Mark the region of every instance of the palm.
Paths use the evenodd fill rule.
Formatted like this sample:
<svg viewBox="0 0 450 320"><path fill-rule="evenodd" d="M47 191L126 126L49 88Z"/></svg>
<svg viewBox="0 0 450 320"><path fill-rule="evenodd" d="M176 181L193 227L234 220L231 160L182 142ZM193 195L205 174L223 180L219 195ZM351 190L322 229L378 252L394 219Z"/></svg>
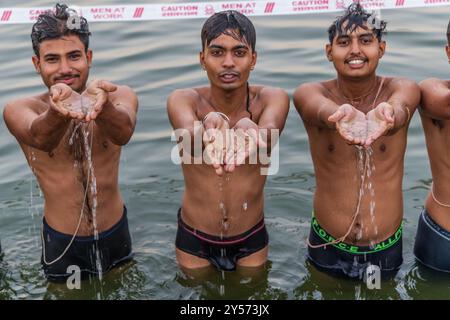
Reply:
<svg viewBox="0 0 450 320"><path fill-rule="evenodd" d="M389 124L384 117L381 116L377 110L378 109L375 109L370 111L367 115L367 140L366 144L369 145L374 141L384 134L386 133L386 132L389 128Z"/></svg>
<svg viewBox="0 0 450 320"><path fill-rule="evenodd" d="M345 139L351 143L357 144L361 144L366 140L367 134L367 127L366 118L365 114L358 110L353 108L353 110L336 123L337 129L341 136Z"/></svg>
<svg viewBox="0 0 450 320"><path fill-rule="evenodd" d="M259 130L258 125L248 118L244 118L239 120L233 128L233 132L230 143L233 145L227 149L226 164L226 170L230 172L234 170L235 166L243 165L249 156L254 154L258 149L258 147L267 147L266 143L259 137Z"/></svg>
<svg viewBox="0 0 450 320"><path fill-rule="evenodd" d="M224 157L225 157L227 136L229 126L228 122L223 119L217 115L213 115L204 122L205 132L203 137L203 141L205 146L205 153L208 159L209 164L213 165L215 169L217 174L222 175L222 166Z"/></svg>

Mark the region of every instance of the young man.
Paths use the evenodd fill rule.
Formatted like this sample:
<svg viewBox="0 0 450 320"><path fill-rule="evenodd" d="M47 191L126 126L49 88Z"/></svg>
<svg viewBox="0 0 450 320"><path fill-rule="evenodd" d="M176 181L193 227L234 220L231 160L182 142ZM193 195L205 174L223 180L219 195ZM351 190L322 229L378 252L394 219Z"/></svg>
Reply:
<svg viewBox="0 0 450 320"><path fill-rule="evenodd" d="M383 271L397 271L402 262L402 223L403 211L402 192L403 162L407 139L408 124L420 99L420 90L414 82L403 78L389 78L376 75L376 68L385 51L386 42L381 39L386 25L384 21L374 21L372 16L365 12L358 2L350 6L329 28L329 42L326 46L326 54L329 61L333 63L337 73L337 78L329 81L301 84L294 93L294 103L305 125L309 138L317 185L314 199L312 225L308 243L308 257L319 269L355 278L361 278L369 264L376 265Z"/></svg>
<svg viewBox="0 0 450 320"><path fill-rule="evenodd" d="M40 95L19 99L8 103L4 110L4 119L10 131L16 138L25 155L29 165L36 176L45 198L42 238L42 265L49 280L59 281L65 279L74 272L80 270L83 277L90 273L97 274L106 272L120 263L131 259L132 251L125 206L118 185L118 175L121 147L129 141L134 130L138 103L136 96L129 87L115 85L105 80L95 81L86 86L92 59L92 52L89 48L89 29L87 21L79 16L79 26L68 23L72 11L65 5L56 4L55 10L41 15L33 26L31 35L33 48L36 55L32 57L33 64L48 90Z"/></svg>
<svg viewBox="0 0 450 320"><path fill-rule="evenodd" d="M195 269L213 265L222 270L235 270L237 265L253 267L260 266L266 262L268 250L268 237L264 222L264 202L263 189L267 177L261 173L261 160L255 164L248 161L255 148L269 148L276 141L257 137L265 130L281 132L284 126L289 106L289 98L283 90L264 86L249 86L248 80L258 58L255 49L256 36L254 26L248 18L235 11L226 11L215 14L206 21L201 32L202 48L200 55L200 62L210 81L210 86L173 91L168 100L167 106L169 118L174 129L187 132L183 139L195 141L195 136L203 138L203 146L206 159L195 159L195 152L186 151L192 146L190 141L183 144L183 158L189 153L188 160L193 159L198 161L181 162L185 181L185 190L178 216L178 230L176 240L176 253L179 264L186 269ZM228 139L231 127L231 133L241 132L251 143L244 149L238 147ZM232 156L237 150L237 157Z"/></svg>
<svg viewBox="0 0 450 320"><path fill-rule="evenodd" d="M425 134L432 175L433 180L430 192L426 200L424 209L420 215L414 250L416 258L425 265L433 269L445 272L450 272L450 187L448 182L450 177L450 141L449 137L450 131L450 80L426 79L420 83L422 94L420 113ZM445 48L450 64L450 23L449 21L447 32L448 43Z"/></svg>

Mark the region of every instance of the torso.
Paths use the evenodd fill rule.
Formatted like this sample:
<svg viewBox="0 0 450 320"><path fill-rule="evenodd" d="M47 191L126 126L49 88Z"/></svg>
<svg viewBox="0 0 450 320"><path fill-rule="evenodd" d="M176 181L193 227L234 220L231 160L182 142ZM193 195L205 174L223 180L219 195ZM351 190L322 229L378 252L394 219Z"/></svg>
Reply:
<svg viewBox="0 0 450 320"><path fill-rule="evenodd" d="M266 176L260 173L261 165L257 164L247 164L237 167L233 173L226 173L221 177L217 176L212 166L208 165L203 162L203 164L182 164L185 184L185 190L182 203L182 218L189 225L199 230L212 235L232 236L245 232L259 222L263 217L264 196L263 192ZM264 105L259 96L262 87L252 86L250 90L250 108L253 122L258 123ZM211 109L208 99L209 93L209 88L197 88L198 98L195 111L198 119L202 119ZM230 129L240 119L250 115L243 109L230 117ZM225 216L229 227L223 224Z"/></svg>
<svg viewBox="0 0 450 320"><path fill-rule="evenodd" d="M84 199L87 178L88 166L87 161L77 161L72 147L69 143L73 130L73 122L58 145L52 152L47 153L23 144L21 146L29 165L36 177L45 198L44 212L47 223L53 228L62 233L73 234L77 226ZM123 208L123 203L118 184L118 172L121 148L108 140L94 123L94 127L92 151L92 159L96 181L97 199L96 219L98 232L108 229L121 219ZM88 202L84 207L84 218L77 236L93 235L92 209L94 206L89 182ZM33 106L39 114L47 109L43 100Z"/></svg>
<svg viewBox="0 0 450 320"><path fill-rule="evenodd" d="M433 199L431 193L428 196L425 205L426 209L435 221L446 230L450 231L450 147L450 120L441 120L433 119L427 116L421 115L422 124L424 129L433 181L434 193L435 197L440 203L448 205L449 207L442 206ZM450 87L449 83L446 84Z"/></svg>
<svg viewBox="0 0 450 320"><path fill-rule="evenodd" d="M342 237L347 231L352 222L358 201L361 178L357 168L358 155L356 147L347 144L337 131L333 130L305 125L309 136L310 147L315 169L317 187L314 198L314 213L320 225L336 238ZM366 180L366 184L370 182L374 191L373 195L365 187L361 202L359 213L352 229L345 242L356 245L367 245L385 240L394 233L401 223L403 212L402 189L403 163L407 137L407 126L390 136L382 136L372 144L373 153L372 158L373 169L370 178ZM329 97L339 105L349 102L339 98L335 85L335 80L322 83L328 93ZM387 100L390 95L389 84L392 79L386 78L381 92L375 105ZM365 113L371 110L376 91L367 97L364 106L353 105L358 109ZM376 204L371 214L371 202Z"/></svg>

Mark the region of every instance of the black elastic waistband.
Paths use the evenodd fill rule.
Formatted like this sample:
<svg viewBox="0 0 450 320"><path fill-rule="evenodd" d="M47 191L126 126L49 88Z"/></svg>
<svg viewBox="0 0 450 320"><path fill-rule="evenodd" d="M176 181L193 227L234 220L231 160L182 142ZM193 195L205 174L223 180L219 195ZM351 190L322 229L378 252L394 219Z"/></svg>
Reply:
<svg viewBox="0 0 450 320"><path fill-rule="evenodd" d="M207 242L216 244L225 245L232 245L244 241L251 236L261 230L265 228L264 218L260 220L257 224L250 229L245 232L241 234L229 237L223 237L214 235L210 235L201 231L195 229L188 225L182 220L181 215L181 207L178 211L178 222L179 226L199 239Z"/></svg>
<svg viewBox="0 0 450 320"><path fill-rule="evenodd" d="M121 227L127 220L127 209L124 205L123 214L120 220L114 225L110 228L98 234L98 238L99 240L107 237L113 233ZM43 220L43 229L45 233L48 233L54 236L62 238L71 239L73 235L62 233L56 230L49 226L44 217ZM94 241L94 234L89 236L76 236L73 241Z"/></svg>

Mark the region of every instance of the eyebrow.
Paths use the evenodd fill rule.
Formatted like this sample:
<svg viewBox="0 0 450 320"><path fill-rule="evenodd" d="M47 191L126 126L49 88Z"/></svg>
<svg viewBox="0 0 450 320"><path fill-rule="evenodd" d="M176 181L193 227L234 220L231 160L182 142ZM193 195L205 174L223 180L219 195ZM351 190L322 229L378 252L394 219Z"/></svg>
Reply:
<svg viewBox="0 0 450 320"><path fill-rule="evenodd" d="M249 48L248 46L244 45L238 45L234 47L233 46L232 50L244 49L248 50ZM226 48L222 46L218 45L209 45L208 48L211 49L218 49L225 50Z"/></svg>
<svg viewBox="0 0 450 320"><path fill-rule="evenodd" d="M44 58L55 57L59 57L60 55L56 53L49 53L45 55L44 54ZM76 50L74 50L67 53L67 55L75 54L76 53L81 53L82 51L78 49Z"/></svg>
<svg viewBox="0 0 450 320"><path fill-rule="evenodd" d="M358 38L369 36L373 37L375 35L372 33L369 32L365 33L358 35ZM336 40L344 39L348 39L351 37L348 35L341 35L339 36L338 36Z"/></svg>

